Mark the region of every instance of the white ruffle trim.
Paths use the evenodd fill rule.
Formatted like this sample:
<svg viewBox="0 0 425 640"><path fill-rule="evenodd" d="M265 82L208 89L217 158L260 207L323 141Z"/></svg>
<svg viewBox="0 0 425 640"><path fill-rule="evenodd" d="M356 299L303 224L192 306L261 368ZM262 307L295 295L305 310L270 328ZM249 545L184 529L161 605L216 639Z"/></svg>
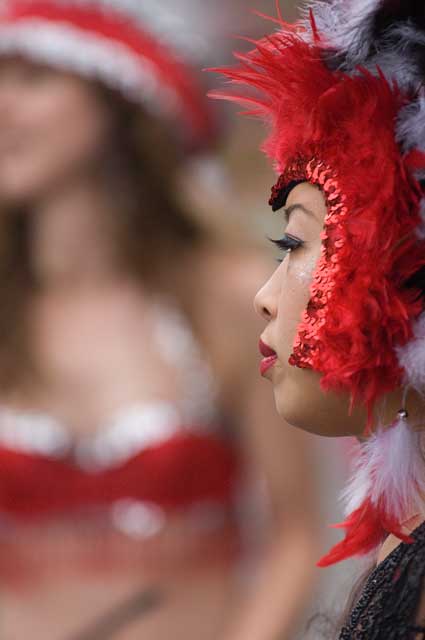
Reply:
<svg viewBox="0 0 425 640"><path fill-rule="evenodd" d="M159 2L155 0L55 0L55 3L67 6L74 6L102 11L106 16L114 12L152 34L160 44L173 48L174 52L187 61L196 61L197 66L202 66L211 61L211 55L215 53L214 45L224 29L219 14L211 4L202 1L194 2L190 0L163 0Z"/></svg>
<svg viewBox="0 0 425 640"><path fill-rule="evenodd" d="M158 76L154 66L148 59L136 54L123 43L90 33L88 37L86 32L72 25L64 23L49 24L42 20L28 19L16 25L0 25L0 53L15 53L24 55L35 61L77 73L89 78L100 80L112 88L120 91L128 99L143 104L147 109L168 117L176 116L182 109L180 97L171 85L167 86Z"/></svg>

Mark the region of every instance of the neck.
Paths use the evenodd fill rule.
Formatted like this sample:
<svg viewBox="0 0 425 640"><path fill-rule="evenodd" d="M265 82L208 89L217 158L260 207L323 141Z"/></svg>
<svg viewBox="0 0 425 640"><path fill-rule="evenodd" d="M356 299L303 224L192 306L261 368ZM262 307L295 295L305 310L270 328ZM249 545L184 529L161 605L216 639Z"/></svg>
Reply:
<svg viewBox="0 0 425 640"><path fill-rule="evenodd" d="M36 280L42 290L67 289L96 286L117 276L118 269L116 252L113 240L114 226L114 217L120 212L114 211L107 193L96 180L85 177L73 182L69 182L40 201L32 212L27 214L33 216L31 246L33 266Z"/></svg>
<svg viewBox="0 0 425 640"><path fill-rule="evenodd" d="M425 411L424 398L422 394L411 387L407 392L403 387L387 395L377 406L375 410L375 424L390 425L397 419L398 412L403 409L407 411L409 418L409 423L414 430L425 430Z"/></svg>

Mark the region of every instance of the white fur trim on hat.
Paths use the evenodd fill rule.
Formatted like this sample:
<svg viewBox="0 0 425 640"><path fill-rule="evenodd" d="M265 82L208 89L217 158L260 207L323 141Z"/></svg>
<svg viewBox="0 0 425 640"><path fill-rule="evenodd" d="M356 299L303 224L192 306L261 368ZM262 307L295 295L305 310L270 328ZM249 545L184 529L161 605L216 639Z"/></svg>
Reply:
<svg viewBox="0 0 425 640"><path fill-rule="evenodd" d="M0 54L15 53L21 54L39 62L78 73L87 77L99 79L112 88L120 91L129 99L143 103L148 108L162 111L166 115L174 113L178 107L178 96L172 89L159 82L151 62L147 58L143 59L124 44L90 33L89 37L82 31L72 25L63 23L47 23L45 20L31 18L14 25L0 25Z"/></svg>

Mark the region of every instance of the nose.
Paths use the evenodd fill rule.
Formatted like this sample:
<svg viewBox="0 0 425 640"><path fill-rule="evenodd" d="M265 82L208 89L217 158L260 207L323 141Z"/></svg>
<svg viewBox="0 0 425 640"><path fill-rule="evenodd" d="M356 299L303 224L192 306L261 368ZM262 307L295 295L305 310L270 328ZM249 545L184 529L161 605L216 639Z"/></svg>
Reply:
<svg viewBox="0 0 425 640"><path fill-rule="evenodd" d="M268 322L273 319L276 315L277 311L277 302L276 297L273 293L273 290L271 286L271 280L269 280L258 292L254 300L254 307L257 314Z"/></svg>

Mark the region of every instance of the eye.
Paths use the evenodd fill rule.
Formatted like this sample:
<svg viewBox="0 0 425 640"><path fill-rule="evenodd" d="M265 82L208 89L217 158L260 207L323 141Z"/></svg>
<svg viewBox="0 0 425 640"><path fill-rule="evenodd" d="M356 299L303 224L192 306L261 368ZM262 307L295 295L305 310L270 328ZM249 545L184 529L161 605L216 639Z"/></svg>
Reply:
<svg viewBox="0 0 425 640"><path fill-rule="evenodd" d="M300 239L290 234L286 234L280 239L275 240L274 238L269 240L282 251L286 254L290 253L303 246L304 242Z"/></svg>

